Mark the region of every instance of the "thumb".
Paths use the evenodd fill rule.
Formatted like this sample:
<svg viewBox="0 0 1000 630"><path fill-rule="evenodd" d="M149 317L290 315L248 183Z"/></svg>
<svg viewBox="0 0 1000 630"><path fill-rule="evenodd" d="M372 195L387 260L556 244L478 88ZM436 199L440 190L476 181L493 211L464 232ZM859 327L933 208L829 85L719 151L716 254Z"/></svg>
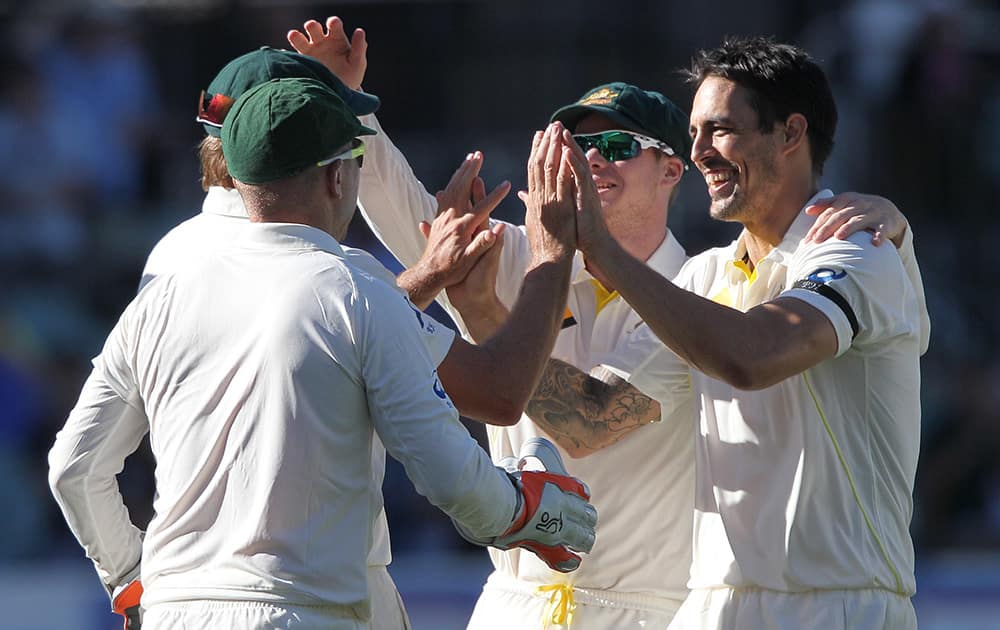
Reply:
<svg viewBox="0 0 1000 630"><path fill-rule="evenodd" d="M423 235L425 239L429 238L431 230L431 225L426 221L420 221L418 225L420 231Z"/></svg>
<svg viewBox="0 0 1000 630"><path fill-rule="evenodd" d="M483 230L476 234L476 235L466 249L466 255L477 258L493 247L497 240L497 235L491 230Z"/></svg>

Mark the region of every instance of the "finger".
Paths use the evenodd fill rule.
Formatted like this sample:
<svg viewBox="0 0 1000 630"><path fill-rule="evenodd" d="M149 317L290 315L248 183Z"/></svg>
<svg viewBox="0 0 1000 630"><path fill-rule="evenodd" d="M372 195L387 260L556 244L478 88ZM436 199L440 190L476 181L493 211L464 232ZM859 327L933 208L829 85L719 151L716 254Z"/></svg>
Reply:
<svg viewBox="0 0 1000 630"><path fill-rule="evenodd" d="M307 52L311 44L307 36L298 30L292 29L287 33L286 38L290 45L300 54L308 54Z"/></svg>
<svg viewBox="0 0 1000 630"><path fill-rule="evenodd" d="M843 214L840 214L830 222L829 226L824 228L823 232L818 235L817 242L821 242L829 238L845 239L856 232L874 227L864 215L847 216Z"/></svg>
<svg viewBox="0 0 1000 630"><path fill-rule="evenodd" d="M573 200L575 196L573 193L573 187L574 177L571 164L571 153L569 147L562 145L561 149L559 167L556 180L556 186L557 198L561 200Z"/></svg>
<svg viewBox="0 0 1000 630"><path fill-rule="evenodd" d="M555 195L557 188L557 180L561 162L563 141L562 140L562 125L557 122L549 126L549 142L546 153L545 160L545 181L546 189L550 195Z"/></svg>
<svg viewBox="0 0 1000 630"><path fill-rule="evenodd" d="M471 214L475 217L475 224L478 225L487 220L490 214L508 194L511 190L511 186L510 182L505 180L473 207Z"/></svg>
<svg viewBox="0 0 1000 630"><path fill-rule="evenodd" d="M585 155L579 145L574 141L567 145L570 151L570 155L569 164L577 186L578 194L582 193L583 189L583 183L587 180L592 180L589 164Z"/></svg>
<svg viewBox="0 0 1000 630"><path fill-rule="evenodd" d="M532 144L527 165L527 179L528 191L535 191L538 187L536 167L537 159L544 135L544 131L536 131L533 137ZM527 205L527 200L523 198L522 199Z"/></svg>
<svg viewBox="0 0 1000 630"><path fill-rule="evenodd" d="M331 16L326 19L326 30L329 34L330 38L339 43L348 44L347 37L344 28L342 19L337 16Z"/></svg>
<svg viewBox="0 0 1000 630"><path fill-rule="evenodd" d="M473 260L478 259L494 246L497 239L495 234L489 230L484 230L476 235L464 251L466 259Z"/></svg>
<svg viewBox="0 0 1000 630"><path fill-rule="evenodd" d="M856 210L853 208L839 208L832 206L822 213L814 224L812 230L812 238L814 242L822 242L834 235L839 228L856 217Z"/></svg>
<svg viewBox="0 0 1000 630"><path fill-rule="evenodd" d="M584 172L587 178L590 178L590 166L585 154L582 149L573 138L570 130L564 130L563 137L565 144L569 147L571 155L571 166L574 166L573 170L575 174L580 172ZM579 167L583 167L582 171Z"/></svg>
<svg viewBox="0 0 1000 630"><path fill-rule="evenodd" d="M423 235L425 239L429 238L431 230L431 224L426 221L420 221L418 225L420 231Z"/></svg>
<svg viewBox="0 0 1000 630"><path fill-rule="evenodd" d="M478 176L472 181L472 202L475 204L482 200L486 194L484 180Z"/></svg>
<svg viewBox="0 0 1000 630"><path fill-rule="evenodd" d="M884 229L884 225L875 218L870 215L856 215L843 222L843 224L838 226L834 233L837 238L845 239L852 234L862 230L868 230L874 232Z"/></svg>
<svg viewBox="0 0 1000 630"><path fill-rule="evenodd" d="M326 33L322 24L315 20L308 20L303 27L309 38L309 42L313 44L317 43L324 37ZM333 19L339 20L339 18L331 18L327 20L328 26Z"/></svg>
<svg viewBox="0 0 1000 630"><path fill-rule="evenodd" d="M529 198L527 191L521 190L517 192L518 199L527 206Z"/></svg>
<svg viewBox="0 0 1000 630"><path fill-rule="evenodd" d="M365 31L360 28L356 28L352 35L350 43L350 55L353 60L366 59L367 48L368 46Z"/></svg>
<svg viewBox="0 0 1000 630"><path fill-rule="evenodd" d="M453 174L442 194L444 198L443 204L454 207L460 204L462 199L468 199L470 195L468 193L471 180L478 172L474 153L469 153Z"/></svg>

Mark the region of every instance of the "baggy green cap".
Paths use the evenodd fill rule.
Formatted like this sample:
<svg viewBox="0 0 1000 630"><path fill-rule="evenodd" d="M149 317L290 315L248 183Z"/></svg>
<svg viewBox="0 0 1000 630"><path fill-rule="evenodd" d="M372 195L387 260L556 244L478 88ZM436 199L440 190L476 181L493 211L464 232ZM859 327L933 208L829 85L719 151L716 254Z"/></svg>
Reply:
<svg viewBox="0 0 1000 630"><path fill-rule="evenodd" d="M230 175L238 181L249 184L261 184L293 176L338 153L346 145L358 136L375 134L374 130L364 127L339 96L328 86L314 79L284 78L271 80L247 91L235 102L222 127L222 147Z"/></svg>
<svg viewBox="0 0 1000 630"><path fill-rule="evenodd" d="M269 47L263 47L234 59L221 69L202 95L196 121L202 123L206 133L219 138L224 120L233 103L246 91L256 86L276 78L310 78L319 80L333 89L355 115L360 116L373 113L379 108L380 102L377 96L350 89L320 62L310 57L293 52Z"/></svg>
<svg viewBox="0 0 1000 630"><path fill-rule="evenodd" d="M689 131L689 116L669 99L659 92L643 90L633 85L621 82L612 82L595 88L587 92L575 103L558 109L551 117L550 122L558 121L572 131L579 122L590 113L599 113L620 124L627 130L635 131L666 143L686 164L691 165L690 155L692 143Z"/></svg>

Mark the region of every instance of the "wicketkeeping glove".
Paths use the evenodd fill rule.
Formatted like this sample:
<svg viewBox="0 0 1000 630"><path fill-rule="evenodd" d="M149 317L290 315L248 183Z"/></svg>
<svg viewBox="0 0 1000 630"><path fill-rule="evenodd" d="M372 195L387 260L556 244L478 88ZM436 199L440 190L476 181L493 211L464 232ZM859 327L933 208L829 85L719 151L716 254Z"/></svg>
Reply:
<svg viewBox="0 0 1000 630"><path fill-rule="evenodd" d="M112 611L124 617L123 630L141 630L142 618L142 609L140 605L140 601L143 589L140 579L136 577L132 579L128 579L114 589L112 593Z"/></svg>
<svg viewBox="0 0 1000 630"><path fill-rule="evenodd" d="M519 493L519 504L513 523L507 531L492 540L485 541L471 538L459 527L459 531L472 542L492 546L500 549L523 548L533 552L552 569L561 572L570 572L579 567L582 558L572 551L589 552L594 544L597 516L596 509L586 501L590 498L589 490L583 482L568 475L558 451L549 441L542 438L532 438L525 443L516 467L505 461L506 469ZM530 471L522 470L528 458L537 458L545 467L545 471Z"/></svg>

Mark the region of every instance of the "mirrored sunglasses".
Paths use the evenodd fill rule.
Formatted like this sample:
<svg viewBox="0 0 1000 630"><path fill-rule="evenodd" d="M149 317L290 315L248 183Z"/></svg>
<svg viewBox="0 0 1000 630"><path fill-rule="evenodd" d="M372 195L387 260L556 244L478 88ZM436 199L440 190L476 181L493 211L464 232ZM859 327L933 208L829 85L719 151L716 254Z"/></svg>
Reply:
<svg viewBox="0 0 1000 630"><path fill-rule="evenodd" d="M224 119L236 100L221 94L217 94L209 96L203 89L199 95L198 112L196 118L196 122L219 128L223 126Z"/></svg>
<svg viewBox="0 0 1000 630"><path fill-rule="evenodd" d="M638 156L644 148L655 148L670 156L674 156L675 152L669 145L653 138L633 132L624 130L611 130L594 134L576 134L572 137L585 152L594 147L607 161L616 161L629 160Z"/></svg>

